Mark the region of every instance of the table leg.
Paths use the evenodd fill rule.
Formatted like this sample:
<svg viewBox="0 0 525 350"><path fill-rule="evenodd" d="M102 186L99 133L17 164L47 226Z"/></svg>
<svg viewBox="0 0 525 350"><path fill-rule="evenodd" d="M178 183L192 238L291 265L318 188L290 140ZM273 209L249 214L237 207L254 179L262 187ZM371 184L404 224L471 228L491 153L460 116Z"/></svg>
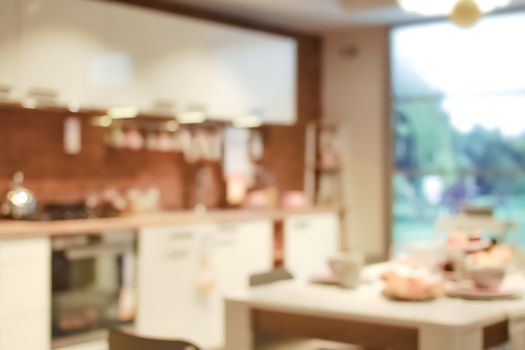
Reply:
<svg viewBox="0 0 525 350"><path fill-rule="evenodd" d="M429 326L424 326L419 331L419 350L483 350L483 330L478 328L472 328Z"/></svg>
<svg viewBox="0 0 525 350"><path fill-rule="evenodd" d="M227 301L225 303L225 341L226 349L245 350L254 350L254 338L251 317L251 312L249 306L245 304L233 301Z"/></svg>

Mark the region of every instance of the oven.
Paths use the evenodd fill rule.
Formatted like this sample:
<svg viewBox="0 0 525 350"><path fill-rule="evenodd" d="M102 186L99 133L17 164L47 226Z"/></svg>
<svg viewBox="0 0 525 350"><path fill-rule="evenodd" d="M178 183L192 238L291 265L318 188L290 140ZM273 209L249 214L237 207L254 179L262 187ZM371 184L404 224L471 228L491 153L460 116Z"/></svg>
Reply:
<svg viewBox="0 0 525 350"><path fill-rule="evenodd" d="M103 331L108 328L132 323L135 316L135 269L136 233L131 231L116 231L99 234L89 234L54 237L52 242L52 334L54 347L89 340L103 336Z"/></svg>

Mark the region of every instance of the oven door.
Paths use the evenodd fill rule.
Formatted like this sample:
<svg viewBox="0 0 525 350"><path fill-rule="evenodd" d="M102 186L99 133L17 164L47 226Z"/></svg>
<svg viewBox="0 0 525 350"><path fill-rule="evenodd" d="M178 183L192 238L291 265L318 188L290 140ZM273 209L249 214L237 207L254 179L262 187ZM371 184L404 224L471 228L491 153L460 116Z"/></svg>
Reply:
<svg viewBox="0 0 525 350"><path fill-rule="evenodd" d="M107 233L103 235L87 235L71 237L60 237L53 240L52 269L52 334L54 340L66 337L84 334L132 322L135 314L134 272L135 268L134 239L135 235L131 233L115 235Z"/></svg>

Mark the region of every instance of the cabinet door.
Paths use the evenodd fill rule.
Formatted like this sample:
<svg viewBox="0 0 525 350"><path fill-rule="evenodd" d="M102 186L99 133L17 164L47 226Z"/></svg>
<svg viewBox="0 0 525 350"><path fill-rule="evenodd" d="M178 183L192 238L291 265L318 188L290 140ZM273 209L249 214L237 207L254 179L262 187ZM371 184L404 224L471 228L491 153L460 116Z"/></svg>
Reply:
<svg viewBox="0 0 525 350"><path fill-rule="evenodd" d="M140 233L139 248L139 306L136 324L138 332L147 335L161 337L180 337L191 340L204 348L221 348L224 344L224 315L223 300L225 294L247 288L250 274L268 271L272 266L272 224L266 221L257 222L146 229Z"/></svg>
<svg viewBox="0 0 525 350"><path fill-rule="evenodd" d="M110 33L110 44L112 51L121 55L122 61L126 63L128 72L120 79L113 79L121 82L110 95L114 105L133 105L145 111L156 111L159 105L171 105L172 109L164 112L182 112L198 108L206 111L212 92L209 86L212 80L211 63L211 51L204 34L209 25L205 22L171 14L167 14L115 4L111 12Z"/></svg>
<svg viewBox="0 0 525 350"><path fill-rule="evenodd" d="M151 87L149 94L155 100L163 100L174 101L176 112L185 112L195 110L201 110L209 113L213 93L212 86L214 78L212 48L213 44L211 40L214 26L208 22L180 16L169 15L161 22L163 26L159 30L159 36L167 39L157 40L155 51L161 54L156 56L144 67L145 77L144 87Z"/></svg>
<svg viewBox="0 0 525 350"><path fill-rule="evenodd" d="M50 244L48 239L32 239L0 242L0 311L0 350L7 349L25 349L50 350L50 283L51 279L50 272Z"/></svg>
<svg viewBox="0 0 525 350"><path fill-rule="evenodd" d="M214 102L212 110L214 114L230 119L250 115L259 116L265 123L276 124L294 124L296 117L296 45L293 40L277 36L237 30L228 28L216 31L223 34L222 44L216 47L214 54L214 63L216 67Z"/></svg>
<svg viewBox="0 0 525 350"><path fill-rule="evenodd" d="M16 80L15 72L17 71L16 63L18 52L16 25L16 15L15 6L17 0L2 0L0 3L0 101L11 97Z"/></svg>
<svg viewBox="0 0 525 350"><path fill-rule="evenodd" d="M31 240L24 240L0 242L0 309L4 315L15 315L21 313L27 313L34 312L47 314L50 298L50 264L51 260L50 255L50 247L48 239L35 239ZM47 322L41 326L46 327Z"/></svg>
<svg viewBox="0 0 525 350"><path fill-rule="evenodd" d="M242 270L242 287L246 288L249 287L249 278L254 274L266 273L273 269L273 223L269 220L256 221L239 223L238 236L238 243L237 247L239 263L238 268Z"/></svg>
<svg viewBox="0 0 525 350"><path fill-rule="evenodd" d="M162 59L162 52L156 52L156 44L163 41L166 45L166 40L162 38L160 28L162 28L162 15L140 8L119 4L106 4L109 18L108 33L108 41L109 51L104 63L105 79L105 87L109 106L116 107L134 107L142 110L148 105L147 96L141 94L143 87L147 92L147 87L141 85L142 76L150 61L154 59Z"/></svg>
<svg viewBox="0 0 525 350"><path fill-rule="evenodd" d="M218 231L214 238L213 255L213 263L217 270L218 279L220 286L221 293L226 294L242 291L249 287L249 280L251 275L270 271L273 267L273 231L271 221L254 221L252 222L224 223L218 225Z"/></svg>
<svg viewBox="0 0 525 350"><path fill-rule="evenodd" d="M140 232L139 241L138 280L138 312L136 322L137 331L142 334L156 337L179 338L188 339L206 348L213 341L215 321L219 310L217 290L212 282L207 288L201 285L206 283L208 278L213 282L214 278L214 272L212 266L202 264L208 259L207 252L209 234L215 229L206 225L198 226L172 227L144 229Z"/></svg>
<svg viewBox="0 0 525 350"><path fill-rule="evenodd" d="M339 240L339 223L337 214L308 214L289 217L285 222L285 245L284 249L285 253L285 266L297 279L308 280L313 274L325 271L328 267L328 261L331 255L335 254L338 250Z"/></svg>
<svg viewBox="0 0 525 350"><path fill-rule="evenodd" d="M38 315L20 315L0 320L0 350L30 349L33 350L51 350L50 331L49 327L43 327L44 324L48 324L49 315L45 313Z"/></svg>
<svg viewBox="0 0 525 350"><path fill-rule="evenodd" d="M97 61L103 60L104 44L104 7L99 3L87 0L48 0L44 1L20 0L21 6L21 46L20 81L17 94L22 99L52 95L56 96L56 101L60 104L100 104L103 95L93 96L93 91L89 88L99 83L100 77L97 76Z"/></svg>
<svg viewBox="0 0 525 350"><path fill-rule="evenodd" d="M272 225L270 221L254 221L250 222L222 223L217 225L217 230L213 237L212 265L216 275L218 292L217 310L213 324L213 335L210 342L210 348L223 348L225 331L224 318L224 297L231 293L241 292L249 288L249 279L252 274L267 272L272 269L273 236Z"/></svg>

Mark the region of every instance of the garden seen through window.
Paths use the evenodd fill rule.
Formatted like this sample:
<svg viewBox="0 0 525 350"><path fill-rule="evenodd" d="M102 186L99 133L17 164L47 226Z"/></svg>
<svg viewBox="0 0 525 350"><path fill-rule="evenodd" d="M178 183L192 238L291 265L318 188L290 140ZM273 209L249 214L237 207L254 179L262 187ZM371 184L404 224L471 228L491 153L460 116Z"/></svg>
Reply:
<svg viewBox="0 0 525 350"><path fill-rule="evenodd" d="M473 28L461 29L447 22L398 27L391 31L391 64L393 91L392 123L395 135L393 189L393 240L395 245L402 246L409 242L429 240L435 237L434 223L439 216L457 213L464 206L493 207L496 218L515 221L518 226L508 238L525 246L525 46L523 36L525 32L525 14L505 14L486 18Z"/></svg>

